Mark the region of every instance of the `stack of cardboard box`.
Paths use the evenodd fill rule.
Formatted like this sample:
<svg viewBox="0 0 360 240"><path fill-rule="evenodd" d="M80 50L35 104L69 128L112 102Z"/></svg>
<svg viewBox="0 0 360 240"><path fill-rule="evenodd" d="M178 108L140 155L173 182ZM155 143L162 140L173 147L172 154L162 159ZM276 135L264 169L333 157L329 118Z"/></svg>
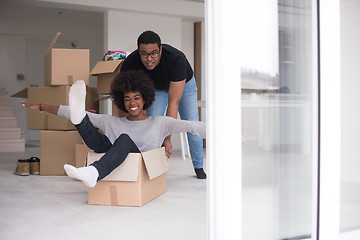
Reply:
<svg viewBox="0 0 360 240"><path fill-rule="evenodd" d="M50 46L44 58L44 87L33 87L27 88L13 95L13 97L17 97L28 98L28 102L34 104L65 105L69 105L69 91L72 84L78 80L83 80L89 86L90 67L89 66L89 49L59 49L53 48L56 40L60 33L57 33ZM75 145L83 142L71 121L59 116L50 113L28 110L27 127L32 130L40 130L40 175L65 175L63 167L65 163L75 165ZM98 111L98 96L95 88L87 87L86 104L86 110L93 109Z"/></svg>
<svg viewBox="0 0 360 240"><path fill-rule="evenodd" d="M105 179L101 180L95 187L88 190L88 204L108 205L141 206L166 192L166 173L169 167L165 155L164 147L144 153L138 154L129 154L127 159ZM94 153L84 144L74 125L67 119L48 113L28 110L28 129L40 129L40 175L64 175L64 163L80 167L87 165L100 158L103 154ZM69 49L54 49L53 46L59 34L57 34L50 46L44 60L45 72L45 80L44 87L31 87L14 94L13 97L28 98L28 102L35 104L68 105L68 96L71 85L78 80L84 80L87 85L89 84L89 50ZM109 95L111 83L115 75L119 73L123 60L104 61L98 62L90 74L98 76L97 89L87 87L86 110L95 109L98 113L98 94ZM112 115L117 115L115 107Z"/></svg>

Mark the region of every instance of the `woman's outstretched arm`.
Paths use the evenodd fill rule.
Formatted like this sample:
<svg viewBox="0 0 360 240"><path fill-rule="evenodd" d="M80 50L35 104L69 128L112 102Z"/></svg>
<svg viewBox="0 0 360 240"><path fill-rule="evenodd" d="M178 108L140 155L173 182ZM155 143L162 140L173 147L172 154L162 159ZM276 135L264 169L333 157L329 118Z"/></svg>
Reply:
<svg viewBox="0 0 360 240"><path fill-rule="evenodd" d="M34 110L43 111L57 115L59 107L58 105L56 106L57 105L40 104L33 104L22 101L20 101L20 104L22 104L22 106L28 109Z"/></svg>

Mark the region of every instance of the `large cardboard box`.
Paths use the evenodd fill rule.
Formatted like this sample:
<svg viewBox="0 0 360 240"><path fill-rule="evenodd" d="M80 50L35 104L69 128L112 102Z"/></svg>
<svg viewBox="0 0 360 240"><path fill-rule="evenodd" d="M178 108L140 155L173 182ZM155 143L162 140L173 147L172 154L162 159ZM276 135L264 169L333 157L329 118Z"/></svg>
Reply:
<svg viewBox="0 0 360 240"><path fill-rule="evenodd" d="M166 173L169 168L168 162L165 156L165 147L142 153L130 153L123 163L106 177L97 183L95 187L88 189L88 204L100 205L123 206L142 206L164 193L166 190L167 185L166 180ZM100 158L103 154L88 152L88 165Z"/></svg>
<svg viewBox="0 0 360 240"><path fill-rule="evenodd" d="M99 61L91 71L90 74L94 76L97 76L97 93L100 94L109 94L110 92L110 87L114 77L118 74L120 73L121 66L124 60L113 60L109 61Z"/></svg>
<svg viewBox="0 0 360 240"><path fill-rule="evenodd" d="M75 145L82 143L82 139L77 131L53 131L41 130L40 133L40 175L65 175L64 166L66 164L75 165Z"/></svg>
<svg viewBox="0 0 360 240"><path fill-rule="evenodd" d="M83 144L76 144L75 147L75 167L77 167L77 168L86 166L87 160L87 158L88 152L92 151L87 145Z"/></svg>
<svg viewBox="0 0 360 240"><path fill-rule="evenodd" d="M58 32L52 41L46 54L44 57L44 82L45 86L64 85L72 85L75 81L79 80L83 80L89 86L90 67L89 62L89 49L63 49L53 48L54 44L61 33Z"/></svg>
<svg viewBox="0 0 360 240"><path fill-rule="evenodd" d="M28 103L38 104L61 105L69 105L69 94L70 86L59 86L55 87L33 87L27 88L11 96L13 97L28 98ZM35 130L74 130L75 126L71 122L71 121L63 117L53 114L45 112L41 112L32 110L28 110L27 119L27 125L28 129ZM98 95L95 88L87 87L86 102L86 111L91 109L98 112Z"/></svg>

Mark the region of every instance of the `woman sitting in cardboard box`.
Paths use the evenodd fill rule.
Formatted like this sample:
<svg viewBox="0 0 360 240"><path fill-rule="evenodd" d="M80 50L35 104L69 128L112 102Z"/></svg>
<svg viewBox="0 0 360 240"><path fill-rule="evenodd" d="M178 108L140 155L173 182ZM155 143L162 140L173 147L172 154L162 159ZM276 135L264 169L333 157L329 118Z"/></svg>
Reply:
<svg viewBox="0 0 360 240"><path fill-rule="evenodd" d="M29 109L44 111L66 117L72 121L87 146L98 153L106 153L103 157L89 166L79 168L66 164L64 168L68 176L83 181L86 186L90 187L94 187L96 183L108 175L124 161L129 153L137 153L144 152L161 147L164 140L167 136L177 132L188 132L205 137L206 133L206 126L205 122L180 120L165 116L147 116L145 110L150 107L155 98L154 87L150 78L145 72L137 70L132 70L120 74L115 77L111 86L111 96L119 109L128 113L126 117L117 117L106 114L96 114L85 111L86 84L81 80L74 83L70 89L69 94L69 106L57 106L41 104L33 104L21 102L23 106ZM100 133L97 128L103 131L104 135Z"/></svg>

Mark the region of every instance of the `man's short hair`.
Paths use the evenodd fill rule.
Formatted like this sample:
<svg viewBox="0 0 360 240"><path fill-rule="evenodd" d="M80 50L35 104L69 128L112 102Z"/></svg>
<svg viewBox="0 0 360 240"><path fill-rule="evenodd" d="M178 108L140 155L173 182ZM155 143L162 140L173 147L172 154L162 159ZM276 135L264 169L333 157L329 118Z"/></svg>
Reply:
<svg viewBox="0 0 360 240"><path fill-rule="evenodd" d="M152 31L149 30L144 32L138 37L137 43L138 49L140 45L141 44L158 44L159 49L161 45L161 40L158 34Z"/></svg>

